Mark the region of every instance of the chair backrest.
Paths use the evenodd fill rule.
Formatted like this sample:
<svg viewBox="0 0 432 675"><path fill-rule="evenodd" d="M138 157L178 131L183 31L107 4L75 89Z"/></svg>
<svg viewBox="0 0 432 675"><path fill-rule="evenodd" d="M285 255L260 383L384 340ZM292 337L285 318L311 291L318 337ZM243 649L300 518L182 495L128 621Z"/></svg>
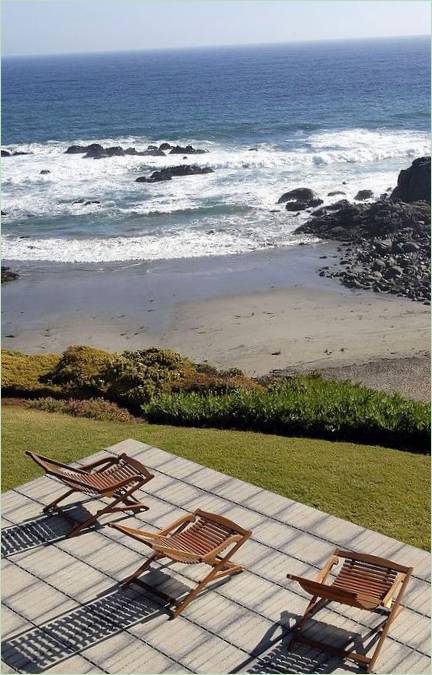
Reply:
<svg viewBox="0 0 432 675"><path fill-rule="evenodd" d="M233 534L239 534L245 536L250 536L251 531L241 527L236 523L222 516L201 510L202 509L198 509L193 513L194 521L206 521L213 524L218 530L226 532L226 536L229 536Z"/></svg>
<svg viewBox="0 0 432 675"><path fill-rule="evenodd" d="M341 589L359 594L362 594L382 600L387 594L398 579L403 578L412 572L412 568L407 567L386 559L375 556L348 551L340 550L336 550L335 553L343 562L331 587Z"/></svg>

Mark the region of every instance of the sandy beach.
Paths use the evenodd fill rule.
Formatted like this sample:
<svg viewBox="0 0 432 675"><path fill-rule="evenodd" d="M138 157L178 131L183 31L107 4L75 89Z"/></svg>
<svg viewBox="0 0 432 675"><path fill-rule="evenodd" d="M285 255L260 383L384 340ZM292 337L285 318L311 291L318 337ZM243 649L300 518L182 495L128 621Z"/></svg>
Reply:
<svg viewBox="0 0 432 675"><path fill-rule="evenodd" d="M19 280L3 288L3 347L28 352L59 352L71 344L88 344L112 350L134 349L157 345L172 348L198 361L206 361L221 368L238 367L252 375L263 375L275 369L290 372L322 370L332 377L348 377L390 391L397 390L414 398L428 398L429 382L430 308L420 303L389 295L346 289L336 281L319 277L316 271L324 256L330 259L337 254L332 244L320 244L240 256L140 264L99 269L52 268L25 269Z"/></svg>

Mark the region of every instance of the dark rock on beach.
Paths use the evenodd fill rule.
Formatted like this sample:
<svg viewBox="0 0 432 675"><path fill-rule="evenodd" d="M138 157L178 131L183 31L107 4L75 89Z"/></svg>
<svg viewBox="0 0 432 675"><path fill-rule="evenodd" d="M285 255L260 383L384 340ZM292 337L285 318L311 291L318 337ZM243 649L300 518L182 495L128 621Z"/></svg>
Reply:
<svg viewBox="0 0 432 675"><path fill-rule="evenodd" d="M1 284L6 283L16 279L19 278L19 274L10 270L10 268L5 266L1 266Z"/></svg>
<svg viewBox="0 0 432 675"><path fill-rule="evenodd" d="M197 165L181 165L177 166L164 168L158 171L154 171L149 177L137 177L136 182L152 183L171 180L172 177L179 176L187 176L191 175L213 173L213 169L206 167L201 167Z"/></svg>
<svg viewBox="0 0 432 675"><path fill-rule="evenodd" d="M425 201L431 204L431 156L418 158L413 161L412 165L407 169L400 172L398 177L397 186L392 193L390 199L394 201L398 200L409 203L420 201Z"/></svg>
<svg viewBox="0 0 432 675"><path fill-rule="evenodd" d="M424 202L417 202L412 204L379 200L372 204L350 204L342 199L339 208L329 212L328 207L318 210L326 213L314 214L308 222L298 228L295 232L312 234L324 239L335 239L345 242L341 260L337 266L332 268L321 268L320 272L322 276L337 278L347 287L395 294L426 303L430 303L430 206Z"/></svg>
<svg viewBox="0 0 432 675"><path fill-rule="evenodd" d="M370 199L372 199L374 195L372 190L367 189L363 189L363 190L358 191L354 199L357 201L364 201Z"/></svg>

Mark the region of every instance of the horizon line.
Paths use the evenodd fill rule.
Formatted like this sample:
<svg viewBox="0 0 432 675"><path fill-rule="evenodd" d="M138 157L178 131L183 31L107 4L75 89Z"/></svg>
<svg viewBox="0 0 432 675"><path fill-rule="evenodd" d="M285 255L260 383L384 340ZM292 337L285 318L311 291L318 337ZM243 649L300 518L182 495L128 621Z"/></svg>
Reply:
<svg viewBox="0 0 432 675"><path fill-rule="evenodd" d="M2 54L0 59L13 58L35 58L69 56L80 56L136 53L151 52L182 51L227 48L285 46L293 44L312 44L334 42L345 42L350 41L354 42L372 40L392 40L424 38L430 38L429 33L423 34L384 36L380 35L372 36L337 38L307 39L296 39L284 42L231 43L221 44L167 47L157 47L129 49L100 50L72 52L56 52L24 54Z"/></svg>

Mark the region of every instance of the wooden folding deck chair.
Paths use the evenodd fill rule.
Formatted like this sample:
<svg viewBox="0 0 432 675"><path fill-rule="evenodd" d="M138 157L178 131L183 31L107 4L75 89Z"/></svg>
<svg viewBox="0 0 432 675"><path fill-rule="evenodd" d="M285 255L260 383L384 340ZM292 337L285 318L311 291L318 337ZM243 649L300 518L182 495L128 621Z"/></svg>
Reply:
<svg viewBox="0 0 432 675"><path fill-rule="evenodd" d="M148 506L136 500L132 495L135 491L140 488L154 477L141 463L125 454L118 456L110 456L85 465L79 468L69 466L29 451L25 453L45 470L46 474L55 478L69 487L68 491L44 507L43 512L46 513L52 510L59 512L65 517L75 523L58 505L61 501L75 492L83 493L96 498L112 498L111 503L102 508L84 522L76 524L68 534L68 537L75 536L82 530L91 526L103 514L117 512L147 510Z"/></svg>
<svg viewBox="0 0 432 675"><path fill-rule="evenodd" d="M122 584L127 585L134 582L146 587L175 608L171 610L171 618L177 617L196 596L211 582L226 576L243 571L244 567L229 560L251 535L251 531L245 529L224 517L197 509L194 513L180 518L167 527L156 532L150 532L112 523L110 526L144 543L155 552L131 575ZM181 600L177 600L137 579L153 562L164 557L174 561L186 564L205 563L213 569Z"/></svg>
<svg viewBox="0 0 432 675"><path fill-rule="evenodd" d="M336 549L314 581L288 573L287 578L297 581L312 597L303 616L294 629L294 641L298 640L335 655L355 661L367 667L367 673L371 672L378 657L390 627L402 609L401 601L413 569L380 557ZM302 634L301 630L308 619L331 601L351 606L360 609L384 613L386 617L385 621L379 628L382 632L375 635L375 639L379 636L376 646L370 657L345 649L339 649L328 644L309 639ZM331 573L332 568L341 563L341 567L328 583L324 583Z"/></svg>

